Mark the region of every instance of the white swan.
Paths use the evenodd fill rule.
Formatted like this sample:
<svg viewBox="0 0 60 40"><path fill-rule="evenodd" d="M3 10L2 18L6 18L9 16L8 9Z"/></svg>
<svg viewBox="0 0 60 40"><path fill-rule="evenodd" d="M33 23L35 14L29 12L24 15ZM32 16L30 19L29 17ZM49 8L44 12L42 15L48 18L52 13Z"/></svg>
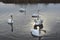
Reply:
<svg viewBox="0 0 60 40"><path fill-rule="evenodd" d="M39 14L32 14L33 19L34 18L39 17Z"/></svg>
<svg viewBox="0 0 60 40"><path fill-rule="evenodd" d="M25 12L26 10L22 8L21 7L19 11L21 12Z"/></svg>
<svg viewBox="0 0 60 40"><path fill-rule="evenodd" d="M13 15L9 15L12 17L8 19L8 23L10 24L13 23Z"/></svg>
<svg viewBox="0 0 60 40"><path fill-rule="evenodd" d="M8 19L8 23L13 23L13 20L12 19Z"/></svg>
<svg viewBox="0 0 60 40"><path fill-rule="evenodd" d="M40 30L40 31L37 29L31 29L31 35L35 37L45 36L44 35L46 34L46 30Z"/></svg>

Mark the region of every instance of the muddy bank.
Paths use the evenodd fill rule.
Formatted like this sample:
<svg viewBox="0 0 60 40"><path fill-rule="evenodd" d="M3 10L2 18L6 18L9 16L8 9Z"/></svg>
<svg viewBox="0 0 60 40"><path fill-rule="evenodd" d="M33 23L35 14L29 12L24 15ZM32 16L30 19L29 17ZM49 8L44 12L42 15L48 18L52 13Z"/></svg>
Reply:
<svg viewBox="0 0 60 40"><path fill-rule="evenodd" d="M0 2L9 3L60 3L60 0L0 0Z"/></svg>

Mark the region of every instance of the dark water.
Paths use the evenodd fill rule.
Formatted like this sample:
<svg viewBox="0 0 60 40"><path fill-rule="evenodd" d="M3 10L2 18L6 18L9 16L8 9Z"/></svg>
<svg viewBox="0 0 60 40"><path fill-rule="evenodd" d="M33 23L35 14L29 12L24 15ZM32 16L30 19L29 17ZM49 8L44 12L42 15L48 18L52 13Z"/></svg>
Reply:
<svg viewBox="0 0 60 40"><path fill-rule="evenodd" d="M33 13L38 13L38 10L40 10L39 13L40 14L44 21L44 28L47 32L45 37L42 39L51 40L59 40L60 38L60 31L59 33L60 29L60 4L5 4L0 2L0 40L38 40L38 38L33 38L30 33L30 31L33 26L33 21L31 20L33 20L31 16L32 16ZM12 13L13 15L14 19L13 17L14 21L14 23L13 26L14 30L15 31L11 32L11 29L10 25L7 24L7 19L11 17L10 16ZM20 14L19 9L22 8L26 9L26 15L25 13L21 13Z"/></svg>

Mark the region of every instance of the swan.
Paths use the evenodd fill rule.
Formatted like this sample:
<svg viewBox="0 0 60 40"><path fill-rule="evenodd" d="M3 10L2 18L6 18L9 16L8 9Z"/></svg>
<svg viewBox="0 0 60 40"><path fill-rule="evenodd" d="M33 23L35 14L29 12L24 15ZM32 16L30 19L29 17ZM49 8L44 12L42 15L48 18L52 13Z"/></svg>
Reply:
<svg viewBox="0 0 60 40"><path fill-rule="evenodd" d="M8 24L14 23L13 22L13 20L12 19L8 19Z"/></svg>
<svg viewBox="0 0 60 40"><path fill-rule="evenodd" d="M46 34L46 30L43 30L43 29L39 31L38 29L31 29L31 34L33 37L37 37L44 36Z"/></svg>
<svg viewBox="0 0 60 40"><path fill-rule="evenodd" d="M39 17L39 14L32 14L32 16L33 18L38 17Z"/></svg>
<svg viewBox="0 0 60 40"><path fill-rule="evenodd" d="M25 9L24 8L20 8L19 11L21 12L25 12Z"/></svg>
<svg viewBox="0 0 60 40"><path fill-rule="evenodd" d="M11 31L13 32L13 15L9 16L12 17L8 19L8 23L11 27Z"/></svg>
<svg viewBox="0 0 60 40"><path fill-rule="evenodd" d="M12 17L8 19L8 24L14 23L13 22L13 15L10 16Z"/></svg>

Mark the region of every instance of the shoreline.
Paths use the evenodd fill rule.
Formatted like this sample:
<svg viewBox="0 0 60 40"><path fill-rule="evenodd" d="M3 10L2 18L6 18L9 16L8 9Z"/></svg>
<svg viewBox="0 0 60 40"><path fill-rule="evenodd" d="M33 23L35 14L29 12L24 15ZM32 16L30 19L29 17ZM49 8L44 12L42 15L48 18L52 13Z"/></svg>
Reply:
<svg viewBox="0 0 60 40"><path fill-rule="evenodd" d="M23 3L27 4L28 3L32 4L41 3L47 3L45 4L52 3L60 3L60 0L0 0L0 2L7 3L12 3L19 4Z"/></svg>

